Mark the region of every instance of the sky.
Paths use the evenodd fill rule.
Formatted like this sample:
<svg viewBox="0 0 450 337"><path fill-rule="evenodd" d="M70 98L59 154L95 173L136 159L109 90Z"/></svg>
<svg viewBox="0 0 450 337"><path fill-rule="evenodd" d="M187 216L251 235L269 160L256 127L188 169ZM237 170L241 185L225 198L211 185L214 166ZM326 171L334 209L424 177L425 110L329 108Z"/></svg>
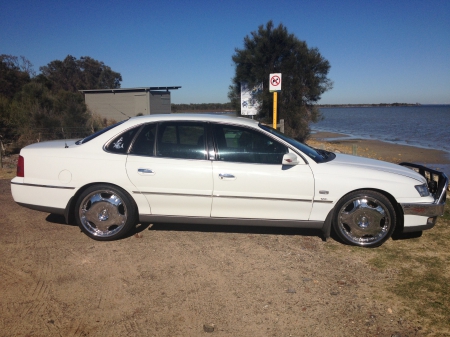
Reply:
<svg viewBox="0 0 450 337"><path fill-rule="evenodd" d="M172 92L172 103L226 103L228 90L235 68L231 58L237 48L243 48L243 38L271 20L277 25L282 24L299 39L306 42L309 48L317 48L331 66L328 76L333 82L333 88L322 95L320 104L409 103L434 104L450 104L450 0L394 0L322 1L282 0L234 1L206 0L124 1L84 0L72 1L0 0L0 54L24 56L32 63L36 72L53 60L63 60L68 54L76 57L89 56L104 63L122 76L121 88L161 86L182 86Z"/></svg>

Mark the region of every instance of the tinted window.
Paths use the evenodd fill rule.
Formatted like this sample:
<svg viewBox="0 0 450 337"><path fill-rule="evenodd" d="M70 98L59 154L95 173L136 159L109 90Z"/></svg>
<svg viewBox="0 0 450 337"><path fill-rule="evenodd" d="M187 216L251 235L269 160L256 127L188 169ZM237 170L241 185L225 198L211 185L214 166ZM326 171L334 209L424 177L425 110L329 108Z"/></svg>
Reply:
<svg viewBox="0 0 450 337"><path fill-rule="evenodd" d="M145 125L139 133L134 143L130 152L132 154L148 156L154 156L154 149L156 130L156 124L149 124Z"/></svg>
<svg viewBox="0 0 450 337"><path fill-rule="evenodd" d="M127 120L124 120L112 125L111 125L88 136L76 142L76 145L78 145L86 143L102 134L125 122Z"/></svg>
<svg viewBox="0 0 450 337"><path fill-rule="evenodd" d="M188 122L167 122L160 125L158 130L157 156L164 157L194 159L205 159L206 157L205 142L206 132L204 123Z"/></svg>
<svg viewBox="0 0 450 337"><path fill-rule="evenodd" d="M287 136L284 134L272 128L265 125L259 124L261 128L277 136L287 142L301 151L316 162L320 163L333 160L335 157L334 153L329 152L321 150L317 150L308 146L307 145Z"/></svg>
<svg viewBox="0 0 450 337"><path fill-rule="evenodd" d="M126 154L133 139L140 128L140 126L138 126L127 131L114 138L106 147L106 150L113 153L124 154Z"/></svg>
<svg viewBox="0 0 450 337"><path fill-rule="evenodd" d="M288 153L288 148L269 137L259 132L250 129L232 126L220 125L214 125L214 133L216 140L216 144L218 152L216 157L220 161L241 162L250 163L273 164L282 164L282 159L284 154Z"/></svg>

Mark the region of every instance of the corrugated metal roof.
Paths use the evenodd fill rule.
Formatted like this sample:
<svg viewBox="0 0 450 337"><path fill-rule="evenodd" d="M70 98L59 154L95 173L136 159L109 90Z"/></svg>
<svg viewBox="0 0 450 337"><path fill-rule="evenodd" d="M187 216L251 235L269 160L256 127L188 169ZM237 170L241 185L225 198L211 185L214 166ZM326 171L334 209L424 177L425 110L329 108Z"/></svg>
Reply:
<svg viewBox="0 0 450 337"><path fill-rule="evenodd" d="M128 88L106 89L99 89L79 90L79 91L83 93L104 93L125 92L144 92L158 90L175 90L181 88L181 86L162 86L160 87L150 87Z"/></svg>

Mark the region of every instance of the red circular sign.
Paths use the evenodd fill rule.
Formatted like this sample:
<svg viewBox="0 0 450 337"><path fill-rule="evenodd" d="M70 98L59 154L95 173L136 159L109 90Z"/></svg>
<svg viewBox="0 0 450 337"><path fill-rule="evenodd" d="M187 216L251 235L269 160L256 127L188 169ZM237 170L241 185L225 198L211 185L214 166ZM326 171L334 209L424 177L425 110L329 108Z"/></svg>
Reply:
<svg viewBox="0 0 450 337"><path fill-rule="evenodd" d="M272 85L273 86L277 86L281 84L281 78L279 76L275 75L273 76L272 77L270 81Z"/></svg>

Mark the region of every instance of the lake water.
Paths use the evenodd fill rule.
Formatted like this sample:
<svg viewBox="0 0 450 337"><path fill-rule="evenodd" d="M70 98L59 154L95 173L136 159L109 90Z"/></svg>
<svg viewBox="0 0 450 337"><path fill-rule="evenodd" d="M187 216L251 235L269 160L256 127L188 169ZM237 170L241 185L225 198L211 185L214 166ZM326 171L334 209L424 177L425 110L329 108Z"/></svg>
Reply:
<svg viewBox="0 0 450 337"><path fill-rule="evenodd" d="M320 131L338 133L348 135L347 139L370 139L405 145L442 150L447 152L446 158L450 158L450 105L424 105L408 107L366 107L344 108L320 108L321 113L325 117L322 121L310 125L313 132ZM450 165L439 165L439 169L443 171L450 177Z"/></svg>
<svg viewBox="0 0 450 337"><path fill-rule="evenodd" d="M339 133L348 135L352 138L361 139L371 139L405 145L442 150L446 152L448 158L450 155L450 105L421 105L423 106L403 107L327 108L321 108L320 110L325 119L310 126L313 131L321 131ZM440 167L448 176L450 173L450 165L445 165Z"/></svg>
<svg viewBox="0 0 450 337"><path fill-rule="evenodd" d="M450 105L422 105L424 106L402 107L378 107L356 108L321 108L320 110L325 120L310 125L313 131L323 131L340 133L348 135L354 138L373 139L400 144L443 150L450 154Z"/></svg>

